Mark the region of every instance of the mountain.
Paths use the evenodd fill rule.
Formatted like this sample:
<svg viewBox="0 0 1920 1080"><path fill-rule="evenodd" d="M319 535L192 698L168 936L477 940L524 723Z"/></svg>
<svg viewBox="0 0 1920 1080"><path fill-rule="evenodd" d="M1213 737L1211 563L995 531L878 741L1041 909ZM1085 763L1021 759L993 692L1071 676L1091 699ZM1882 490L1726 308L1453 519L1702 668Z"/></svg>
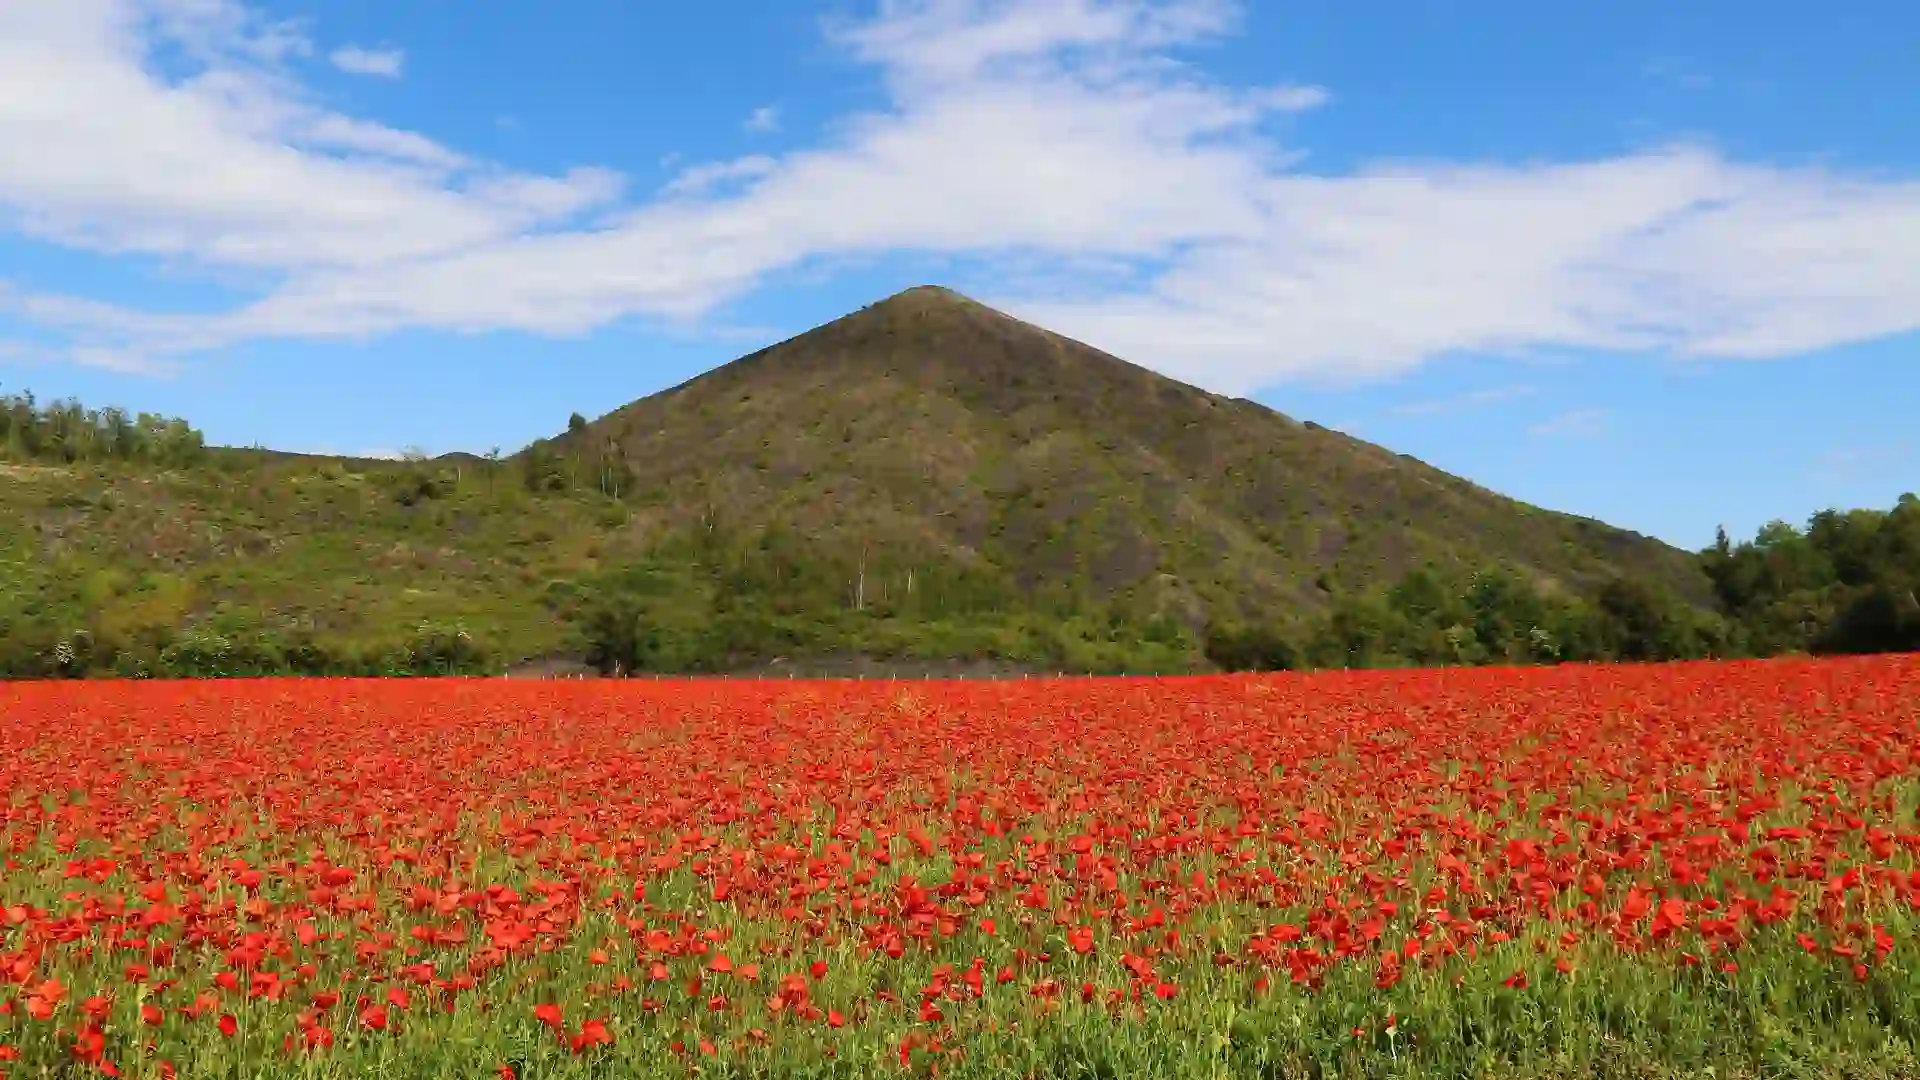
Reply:
<svg viewBox="0 0 1920 1080"><path fill-rule="evenodd" d="M910 290L553 436L506 460L455 454L392 462L207 446L185 421L0 398L0 674L490 671L531 659L559 668L586 658L665 671L736 670L788 657L824 671L867 671L876 657L903 671L1047 669L1182 670L1206 666L1217 627L1258 628L1318 643L1308 663L1481 662L1546 647L1548 656L1634 656L1708 647L1648 613L1715 603L1700 557L1617 528L1520 504L1405 456L1251 403L1205 393L933 286ZM1399 622L1377 616L1368 599L1418 566L1439 576L1401 594ZM1469 599L1471 573L1496 565L1510 572ZM1257 635L1233 639L1232 656L1272 656ZM1466 649L1460 624L1491 638Z"/></svg>
<svg viewBox="0 0 1920 1080"><path fill-rule="evenodd" d="M917 287L648 397L553 439L558 454L620 459L650 529L670 531L713 519L750 531L778 523L825 550L887 552L895 564L948 559L1003 575L1019 590L1125 598L1199 622L1211 611L1312 610L1336 590L1392 580L1416 564L1510 564L1549 588L1586 589L1616 574L1652 579L1698 601L1708 595L1697 557L1637 534L1516 502L1402 455L1247 401L1210 394L986 307L943 287Z"/></svg>

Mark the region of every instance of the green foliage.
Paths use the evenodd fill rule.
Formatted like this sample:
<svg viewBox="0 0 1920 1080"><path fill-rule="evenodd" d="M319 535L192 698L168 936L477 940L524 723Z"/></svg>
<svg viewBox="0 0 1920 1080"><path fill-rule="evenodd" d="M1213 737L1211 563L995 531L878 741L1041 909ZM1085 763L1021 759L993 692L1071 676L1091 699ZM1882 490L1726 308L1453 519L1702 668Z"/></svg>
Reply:
<svg viewBox="0 0 1920 1080"><path fill-rule="evenodd" d="M1313 667L1347 667L1540 664L1567 661L1647 661L1692 658L1719 654L1726 634L1719 620L1656 586L1624 577L1607 580L1590 598L1550 592L1513 569L1498 567L1452 576L1430 567L1419 567L1384 590L1335 597L1330 610L1310 627L1302 653Z"/></svg>
<svg viewBox="0 0 1920 1080"><path fill-rule="evenodd" d="M624 449L616 442L586 440L583 427L571 427L568 440L538 440L526 449L519 458L523 484L528 492L547 494L590 490L610 499L632 498L635 494L635 471L627 461Z"/></svg>
<svg viewBox="0 0 1920 1080"><path fill-rule="evenodd" d="M31 393L0 396L0 458L64 462L99 461L135 461L170 467L193 466L206 458L203 435L182 420L143 413L133 416L118 408L88 409L71 400L40 405Z"/></svg>
<svg viewBox="0 0 1920 1080"><path fill-rule="evenodd" d="M435 468L423 462L415 462L404 468L397 469L383 477L383 486L398 505L411 507L423 502L450 496L457 490L459 481L454 469Z"/></svg>
<svg viewBox="0 0 1920 1080"><path fill-rule="evenodd" d="M1684 606L1652 585L1633 579L1620 578L1609 581L1599 592L1593 605L1599 650L1607 658L1628 661L1647 661L1694 658L1711 654L1720 635L1688 614Z"/></svg>
<svg viewBox="0 0 1920 1080"><path fill-rule="evenodd" d="M1249 624L1223 622L1209 625L1204 637L1204 655L1212 664L1225 671L1278 671L1291 670L1300 666L1302 658L1294 643L1277 627L1263 623Z"/></svg>
<svg viewBox="0 0 1920 1080"><path fill-rule="evenodd" d="M659 543L643 558L549 590L549 606L573 627L589 664L604 673L701 673L751 668L780 659L854 655L882 660L1005 661L1043 670L1111 673L1191 670L1195 660L1193 643L1184 626L1165 616L1143 616L1119 606L1063 612L1041 603L1020 600L1010 586L986 573L948 565L904 566L877 549L848 560L779 527L745 534L719 525Z"/></svg>
<svg viewBox="0 0 1920 1080"><path fill-rule="evenodd" d="M1246 547L1199 533L1167 533L1150 496L1134 501L1106 463L1083 473L1016 473L999 489L992 457L962 494L989 508L978 533L949 536L846 495L888 480L892 448L851 472L808 479L834 500L830 514L777 492L790 513L757 510L719 482L676 495L655 461L628 460L629 441L589 423L517 455L375 463L209 447L183 422L0 398L0 456L17 461L0 487L0 677L494 673L527 661L586 661L606 672L730 672L789 662L984 665L998 671L1157 672L1621 660L1920 648L1920 501L1908 495L1892 511L1825 511L1802 529L1774 523L1738 546L1724 537L1696 560L1718 614L1658 560L1633 566L1583 561L1577 574L1550 572L1534 545L1486 518L1487 545L1518 554L1504 564L1474 548L1409 546L1407 560L1382 559L1366 545L1394 530L1355 515L1263 524L1259 541L1283 556L1276 568L1247 562ZM1626 543L1593 523L1577 522L1565 550ZM903 505L928 493L917 475L888 497ZM859 445L852 419L829 430L833 446Z"/></svg>
<svg viewBox="0 0 1920 1080"><path fill-rule="evenodd" d="M595 578L586 590L587 597L576 616L588 663L605 674L708 670L716 636L710 595L703 595L696 582L670 568L643 563Z"/></svg>
<svg viewBox="0 0 1920 1080"><path fill-rule="evenodd" d="M534 443L525 450L520 461L523 483L528 491L536 494L566 491L573 486L574 477L568 461L554 450L549 442L542 440Z"/></svg>
<svg viewBox="0 0 1920 1080"><path fill-rule="evenodd" d="M192 628L182 632L161 650L155 670L170 677L191 678L266 676L300 670L289 663L286 649L264 634L250 634L231 637L209 628Z"/></svg>
<svg viewBox="0 0 1920 1080"><path fill-rule="evenodd" d="M1804 530L1779 521L1762 528L1752 541L1731 545L1723 534L1703 555L1703 563L1721 602L1736 623L1740 648L1757 655L1787 652L1860 653L1920 649L1920 612L1914 596L1920 588L1920 500L1909 493L1891 510L1827 510L1813 516Z"/></svg>
<svg viewBox="0 0 1920 1080"><path fill-rule="evenodd" d="M169 634L161 641L112 642L83 627L63 634L41 631L7 638L0 655L0 677L53 678L118 677L147 678L213 678L294 675L431 676L492 674L500 664L489 648L460 627L425 624L395 641L323 642L306 633L266 628L222 629L209 625L190 626Z"/></svg>
<svg viewBox="0 0 1920 1080"><path fill-rule="evenodd" d="M422 622L402 642L398 656L400 673L445 676L486 672L491 667L489 652L473 638L463 625Z"/></svg>
<svg viewBox="0 0 1920 1080"><path fill-rule="evenodd" d="M1830 654L1850 654L1902 651L1920 651L1920 603L1913 588L1889 584L1878 584L1855 596L1813 641L1815 652Z"/></svg>

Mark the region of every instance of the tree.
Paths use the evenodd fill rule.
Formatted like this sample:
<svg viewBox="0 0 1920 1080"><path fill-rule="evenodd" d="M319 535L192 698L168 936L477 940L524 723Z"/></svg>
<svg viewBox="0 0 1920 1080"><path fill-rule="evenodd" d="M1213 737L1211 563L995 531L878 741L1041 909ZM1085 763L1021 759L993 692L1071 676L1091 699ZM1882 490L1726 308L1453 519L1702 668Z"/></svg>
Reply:
<svg viewBox="0 0 1920 1080"><path fill-rule="evenodd" d="M1680 602L1638 578L1615 577L1604 584L1597 594L1595 605L1599 619L1599 637L1603 647L1612 658L1631 661L1657 661L1698 657L1706 651L1706 643Z"/></svg>
<svg viewBox="0 0 1920 1080"><path fill-rule="evenodd" d="M1811 516L1804 531L1779 522L1767 524L1751 541L1729 546L1718 542L1702 555L1702 562L1745 650L1760 656L1792 651L1849 652L1903 647L1903 601L1920 579L1920 501L1905 495L1892 510L1826 510Z"/></svg>
<svg viewBox="0 0 1920 1080"><path fill-rule="evenodd" d="M1876 585L1849 605L1815 641L1815 651L1824 654L1857 654L1920 651L1920 602L1914 590L1885 585Z"/></svg>
<svg viewBox="0 0 1920 1080"><path fill-rule="evenodd" d="M40 404L30 392L0 398L0 456L34 459L143 461L166 466L187 466L203 458L205 446L202 434L181 420L142 413L132 418L119 408L89 409L72 400Z"/></svg>
<svg viewBox="0 0 1920 1080"><path fill-rule="evenodd" d="M543 439L532 444L522 455L523 478L527 489L535 493L542 493L564 491L572 486L570 472L567 461L556 452L548 441Z"/></svg>
<svg viewBox="0 0 1920 1080"><path fill-rule="evenodd" d="M1297 649L1277 628L1263 623L1251 625L1227 622L1208 624L1203 643L1203 652L1207 659L1224 671L1235 672L1246 671L1263 672L1292 670L1300 666L1301 658Z"/></svg>

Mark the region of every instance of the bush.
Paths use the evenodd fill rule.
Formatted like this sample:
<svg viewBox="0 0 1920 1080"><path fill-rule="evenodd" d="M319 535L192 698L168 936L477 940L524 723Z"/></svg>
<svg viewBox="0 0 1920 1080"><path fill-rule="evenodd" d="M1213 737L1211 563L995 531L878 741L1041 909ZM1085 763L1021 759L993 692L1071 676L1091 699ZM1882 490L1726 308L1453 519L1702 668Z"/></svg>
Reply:
<svg viewBox="0 0 1920 1080"><path fill-rule="evenodd" d="M1227 623L1208 626L1204 642L1204 654L1208 660L1223 671L1234 672L1249 671L1260 672L1292 670L1300 666L1301 658L1294 644L1277 629L1264 624L1248 625Z"/></svg>
<svg viewBox="0 0 1920 1080"><path fill-rule="evenodd" d="M1815 641L1814 651L1824 654L1855 654L1920 651L1920 603L1913 590L1881 585L1869 589L1846 607L1835 620Z"/></svg>
<svg viewBox="0 0 1920 1080"><path fill-rule="evenodd" d="M284 673L284 656L272 641L259 634L228 636L208 628L195 628L181 633L159 652L157 673L178 678L261 677Z"/></svg>
<svg viewBox="0 0 1920 1080"><path fill-rule="evenodd" d="M399 654L396 674L439 676L485 673L489 666L489 650L482 647L461 624L440 625L424 621L404 643Z"/></svg>

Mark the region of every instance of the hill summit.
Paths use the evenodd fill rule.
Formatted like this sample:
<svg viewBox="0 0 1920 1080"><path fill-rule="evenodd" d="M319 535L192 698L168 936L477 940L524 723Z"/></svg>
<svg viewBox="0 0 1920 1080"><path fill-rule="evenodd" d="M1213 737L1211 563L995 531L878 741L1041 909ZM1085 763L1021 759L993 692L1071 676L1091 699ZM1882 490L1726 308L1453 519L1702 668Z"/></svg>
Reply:
<svg viewBox="0 0 1920 1080"><path fill-rule="evenodd" d="M1244 400L1216 396L997 311L945 287L913 288L638 401L551 440L563 455L617 455L647 528L671 533L699 527L796 535L815 551L907 569L928 562L955 563L1004 580L1023 594L1118 598L1198 622L1213 613L1316 609L1336 590L1389 582L1416 565L1511 565L1548 587L1580 589L1619 574L1651 579L1697 598L1706 590L1696 558L1647 537L1515 502L1408 457Z"/></svg>

